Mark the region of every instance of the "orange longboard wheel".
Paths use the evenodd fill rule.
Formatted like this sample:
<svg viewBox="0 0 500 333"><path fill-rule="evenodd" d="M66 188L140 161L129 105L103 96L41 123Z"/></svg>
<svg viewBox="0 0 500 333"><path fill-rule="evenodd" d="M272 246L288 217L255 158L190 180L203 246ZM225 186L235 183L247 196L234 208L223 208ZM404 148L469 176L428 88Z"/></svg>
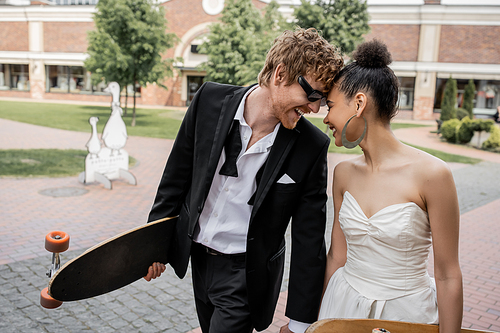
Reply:
<svg viewBox="0 0 500 333"><path fill-rule="evenodd" d="M66 251L69 247L69 241L70 239L68 234L64 232L60 231L52 231L47 234L45 238L45 247L49 252L58 253Z"/></svg>
<svg viewBox="0 0 500 333"><path fill-rule="evenodd" d="M49 309L53 309L58 307L62 305L63 302L55 299L48 294L48 288L44 288L41 292L40 297L40 303L42 307Z"/></svg>

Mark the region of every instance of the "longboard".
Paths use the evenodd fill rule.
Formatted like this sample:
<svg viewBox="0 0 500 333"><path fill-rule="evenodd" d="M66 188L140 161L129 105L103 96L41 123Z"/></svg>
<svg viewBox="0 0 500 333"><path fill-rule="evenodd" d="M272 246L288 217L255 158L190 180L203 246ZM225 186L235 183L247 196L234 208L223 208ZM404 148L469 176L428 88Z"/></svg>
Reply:
<svg viewBox="0 0 500 333"><path fill-rule="evenodd" d="M337 333L354 332L379 333L383 332L398 333L438 333L439 329L439 325L434 325L397 321L373 319L323 319L312 324L306 331L306 333ZM478 332L487 333L490 331L484 331L462 328L460 332L463 333L469 333Z"/></svg>
<svg viewBox="0 0 500 333"><path fill-rule="evenodd" d="M127 231L104 241L89 249L79 256L69 261L57 271L51 278L48 289L48 294L58 301L76 301L101 295L123 287L145 276L150 265L155 262L168 263L168 251L177 217L158 220Z"/></svg>

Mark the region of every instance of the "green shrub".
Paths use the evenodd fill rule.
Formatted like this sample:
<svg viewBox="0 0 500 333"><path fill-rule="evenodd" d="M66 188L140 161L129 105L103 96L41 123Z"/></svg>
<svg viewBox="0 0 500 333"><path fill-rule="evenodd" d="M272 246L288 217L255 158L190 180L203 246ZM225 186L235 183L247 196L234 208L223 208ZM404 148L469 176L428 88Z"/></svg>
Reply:
<svg viewBox="0 0 500 333"><path fill-rule="evenodd" d="M456 118L456 107L455 109L457 94L457 84L456 80L455 80L450 77L447 81L445 85L444 95L441 104L441 111L440 120L445 121Z"/></svg>
<svg viewBox="0 0 500 333"><path fill-rule="evenodd" d="M500 147L500 128L496 126L492 126L490 129L490 134L489 138L485 141L483 142L482 147L484 149L488 149L488 150L492 149L496 149Z"/></svg>
<svg viewBox="0 0 500 333"><path fill-rule="evenodd" d="M465 87L464 96L463 107L468 113L470 118L473 119L473 101L475 93L476 87L475 89L474 80L470 79L467 86Z"/></svg>
<svg viewBox="0 0 500 333"><path fill-rule="evenodd" d="M471 125L472 121L468 116L465 116L462 120L457 132L457 141L462 144L469 143L474 135L474 131L471 129Z"/></svg>
<svg viewBox="0 0 500 333"><path fill-rule="evenodd" d="M466 109L462 108L458 108L456 111L456 115L457 119L461 120L466 117L470 117L469 113Z"/></svg>
<svg viewBox="0 0 500 333"><path fill-rule="evenodd" d="M473 119L471 123L471 129L474 131L482 132L481 131L489 132L491 129L495 124L493 120L489 119Z"/></svg>
<svg viewBox="0 0 500 333"><path fill-rule="evenodd" d="M449 119L451 120L444 121L442 125L441 126L441 134L443 138L445 138L446 141L454 143L457 141L457 128L460 126L461 122L457 119Z"/></svg>

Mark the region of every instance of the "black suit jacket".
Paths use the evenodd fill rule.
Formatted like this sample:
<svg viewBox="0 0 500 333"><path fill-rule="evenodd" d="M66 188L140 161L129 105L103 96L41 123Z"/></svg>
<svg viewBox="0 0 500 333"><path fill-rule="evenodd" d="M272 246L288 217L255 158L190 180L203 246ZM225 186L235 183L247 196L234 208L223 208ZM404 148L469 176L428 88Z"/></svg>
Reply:
<svg viewBox="0 0 500 333"><path fill-rule="evenodd" d="M326 255L324 239L326 217L327 153L330 139L306 119L301 119L293 131L280 127L264 168L257 190L249 224L247 240L247 259L246 263L248 294L253 323L257 330L263 330L271 324L283 277L285 254L285 232L291 219L292 245L287 307L286 314L289 318L304 322L314 322L317 318L323 283ZM184 277L188 264L193 234L211 185L226 137L238 106L249 87L239 87L205 82L196 94L186 114L167 162L149 218L152 221L169 216L179 216L169 258L169 262L180 278ZM291 184L276 183L285 173L296 182Z"/></svg>

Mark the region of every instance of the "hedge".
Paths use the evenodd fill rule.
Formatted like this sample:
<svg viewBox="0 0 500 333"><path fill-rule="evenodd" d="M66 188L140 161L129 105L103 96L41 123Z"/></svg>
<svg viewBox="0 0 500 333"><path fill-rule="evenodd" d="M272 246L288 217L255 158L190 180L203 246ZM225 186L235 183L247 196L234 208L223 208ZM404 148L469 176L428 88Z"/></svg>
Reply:
<svg viewBox="0 0 500 333"><path fill-rule="evenodd" d="M442 124L440 129L442 137L446 139L446 141L453 143L457 143L457 130L460 125L461 125L461 121L457 119L449 119L451 120L444 121Z"/></svg>
<svg viewBox="0 0 500 333"><path fill-rule="evenodd" d="M487 140L483 142L482 147L484 149L490 150L494 150L498 148L500 148L500 128L496 126L492 126L490 131L490 135L488 139Z"/></svg>

